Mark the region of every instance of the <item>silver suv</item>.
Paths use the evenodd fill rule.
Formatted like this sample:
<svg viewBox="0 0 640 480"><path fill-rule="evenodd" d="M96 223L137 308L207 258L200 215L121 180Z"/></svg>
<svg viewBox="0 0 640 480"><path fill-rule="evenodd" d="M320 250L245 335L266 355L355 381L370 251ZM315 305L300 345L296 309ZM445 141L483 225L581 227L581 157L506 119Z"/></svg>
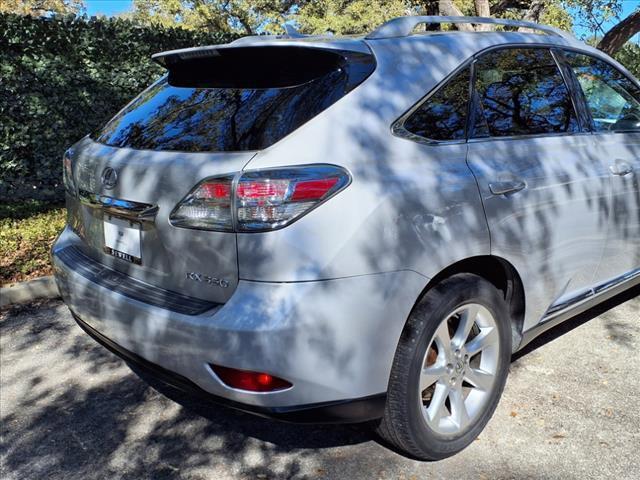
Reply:
<svg viewBox="0 0 640 480"><path fill-rule="evenodd" d="M640 85L623 67L604 54L551 27L504 20L456 17L406 17L392 20L364 38L307 37L296 34L244 38L230 44L165 52L153 57L169 71L99 130L75 144L63 157L69 223L53 247L53 261L61 294L83 330L107 347L168 383L245 411L299 422L359 422L379 419L378 433L397 448L419 459L440 459L462 450L481 432L497 406L513 354L546 329L640 282ZM413 32L418 24L446 22L500 23L499 32ZM510 27L527 27L543 33L507 31Z"/></svg>

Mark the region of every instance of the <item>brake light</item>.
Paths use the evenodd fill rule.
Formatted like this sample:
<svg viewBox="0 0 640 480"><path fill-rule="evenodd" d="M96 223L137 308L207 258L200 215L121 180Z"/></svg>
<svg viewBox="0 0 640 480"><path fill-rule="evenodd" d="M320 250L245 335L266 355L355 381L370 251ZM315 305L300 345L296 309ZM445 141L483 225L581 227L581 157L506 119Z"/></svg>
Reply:
<svg viewBox="0 0 640 480"><path fill-rule="evenodd" d="M254 232L278 229L291 223L313 209L348 185L350 177L346 171L339 167L326 165L242 172L237 174L237 181L234 187L234 176L230 175L208 179L196 186L192 192L180 202L169 218L174 226L220 231Z"/></svg>
<svg viewBox="0 0 640 480"><path fill-rule="evenodd" d="M285 380L263 372L248 371L213 365L210 365L213 370L223 383L230 387L238 389L256 392L268 392L282 390L292 387L291 383Z"/></svg>

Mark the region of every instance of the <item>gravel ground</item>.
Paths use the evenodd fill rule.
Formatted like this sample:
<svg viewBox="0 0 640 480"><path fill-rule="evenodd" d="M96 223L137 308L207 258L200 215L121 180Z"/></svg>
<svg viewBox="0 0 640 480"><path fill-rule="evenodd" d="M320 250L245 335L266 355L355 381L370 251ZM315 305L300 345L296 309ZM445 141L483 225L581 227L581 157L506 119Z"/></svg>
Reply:
<svg viewBox="0 0 640 480"><path fill-rule="evenodd" d="M2 424L0 477L4 479L119 479L123 478L248 479L419 479L436 478L511 479L538 478L579 479L601 478L640 479L640 287L625 294L550 331L513 359L505 394L493 419L478 440L462 453L441 462L426 463L410 460L382 446L364 426L303 426L278 423L204 403L158 385L153 389L137 377L122 361L92 341L75 324L65 306L56 300L12 308L0 313L0 415Z"/></svg>

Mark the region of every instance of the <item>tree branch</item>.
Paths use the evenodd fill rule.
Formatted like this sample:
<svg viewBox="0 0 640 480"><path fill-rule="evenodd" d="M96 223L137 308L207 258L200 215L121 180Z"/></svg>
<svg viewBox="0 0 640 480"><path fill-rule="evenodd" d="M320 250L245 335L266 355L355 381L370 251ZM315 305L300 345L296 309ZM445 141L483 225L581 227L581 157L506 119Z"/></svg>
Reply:
<svg viewBox="0 0 640 480"><path fill-rule="evenodd" d="M496 16L501 14L510 9L524 9L528 7L531 1L521 0L499 0L491 9L492 15Z"/></svg>
<svg viewBox="0 0 640 480"><path fill-rule="evenodd" d="M640 31L640 9L637 9L627 17L607 32L597 46L598 49L610 55L614 54L634 35Z"/></svg>

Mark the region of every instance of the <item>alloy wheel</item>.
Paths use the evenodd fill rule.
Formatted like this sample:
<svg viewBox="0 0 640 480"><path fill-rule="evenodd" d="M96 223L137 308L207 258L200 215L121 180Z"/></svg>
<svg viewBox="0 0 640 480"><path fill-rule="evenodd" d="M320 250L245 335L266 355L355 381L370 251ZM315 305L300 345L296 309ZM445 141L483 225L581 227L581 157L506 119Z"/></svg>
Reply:
<svg viewBox="0 0 640 480"><path fill-rule="evenodd" d="M422 364L422 370L419 377L419 399L424 420L435 433L443 435L457 435L467 430L481 414L495 384L499 361L500 345L496 321L488 309L479 304L467 304L457 309L443 319L429 343Z"/></svg>

